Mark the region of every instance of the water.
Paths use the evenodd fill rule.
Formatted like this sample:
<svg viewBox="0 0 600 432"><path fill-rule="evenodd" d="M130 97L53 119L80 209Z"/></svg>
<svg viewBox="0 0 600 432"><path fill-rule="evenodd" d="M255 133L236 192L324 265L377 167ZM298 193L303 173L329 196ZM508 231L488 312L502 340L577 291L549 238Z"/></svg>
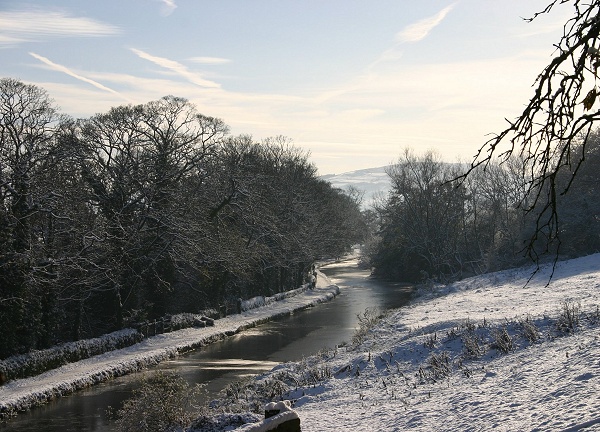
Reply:
<svg viewBox="0 0 600 432"><path fill-rule="evenodd" d="M189 383L205 383L208 398L214 398L217 393L230 383L246 376L268 371L281 362L294 361L350 340L358 324L357 316L367 308L377 307L382 310L399 307L407 303L410 293L410 287L400 284L394 284L370 278L368 271L357 269L355 261L346 261L322 267L322 271L340 287L341 293L336 299L313 308L262 325L162 364L152 370L122 377L57 400L18 416L0 427L0 431L26 431L67 432L114 431L112 423L107 414L107 407L119 408L137 386L141 377L157 369L177 370Z"/></svg>

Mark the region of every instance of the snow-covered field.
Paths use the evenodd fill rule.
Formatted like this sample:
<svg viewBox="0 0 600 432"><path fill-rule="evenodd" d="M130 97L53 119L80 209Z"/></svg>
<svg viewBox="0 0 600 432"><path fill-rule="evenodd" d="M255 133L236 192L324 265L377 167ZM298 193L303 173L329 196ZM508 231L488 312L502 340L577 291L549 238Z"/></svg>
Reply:
<svg viewBox="0 0 600 432"><path fill-rule="evenodd" d="M551 268L545 267L527 284L533 268L500 272L472 278L443 287L424 289L411 305L389 314L378 324L371 328L362 342L354 346L340 347L296 363L280 365L257 381L280 388L281 399L290 399L301 420L302 431L512 431L600 431L600 253L590 256L559 263L552 281L548 284Z"/></svg>
<svg viewBox="0 0 600 432"><path fill-rule="evenodd" d="M30 378L14 380L0 386L0 418L32 407L69 393L110 379L146 368L195 348L224 338L279 316L288 314L334 298L339 292L339 288L330 284L322 274L318 279L317 287L313 290L307 290L293 297L285 298L262 307L248 310L239 315L234 315L215 321L214 327L196 328L189 328L147 338L135 345L72 363Z"/></svg>

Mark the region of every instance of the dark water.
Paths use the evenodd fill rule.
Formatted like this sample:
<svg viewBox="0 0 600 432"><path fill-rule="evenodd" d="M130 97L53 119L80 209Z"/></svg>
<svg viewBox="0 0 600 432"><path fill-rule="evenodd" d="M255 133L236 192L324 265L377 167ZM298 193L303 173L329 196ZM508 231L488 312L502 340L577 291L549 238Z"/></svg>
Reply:
<svg viewBox="0 0 600 432"><path fill-rule="evenodd" d="M0 431L28 431L71 432L110 431L114 430L106 412L109 405L118 409L138 383L141 377L157 369L175 370L191 383L205 383L208 398L214 398L217 393L230 383L246 376L268 371L281 362L294 361L350 340L357 325L357 316L370 306L385 309L396 308L406 304L410 295L410 287L398 284L392 284L370 278L368 272L358 269L354 260L325 266L321 270L340 286L341 294L332 301L260 326L160 365L155 369L119 378L58 400L20 415L0 427Z"/></svg>

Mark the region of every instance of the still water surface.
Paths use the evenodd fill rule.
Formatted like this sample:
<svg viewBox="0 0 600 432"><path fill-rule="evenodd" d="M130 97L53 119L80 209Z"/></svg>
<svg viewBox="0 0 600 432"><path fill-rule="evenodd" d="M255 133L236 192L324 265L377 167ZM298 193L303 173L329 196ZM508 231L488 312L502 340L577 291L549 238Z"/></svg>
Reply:
<svg viewBox="0 0 600 432"><path fill-rule="evenodd" d="M248 375L252 375L271 370L277 363L299 360L324 348L329 348L350 340L357 325L357 316L367 308L376 307L382 310L399 307L407 303L410 295L410 287L370 278L368 271L358 269L354 260L350 260L325 266L320 269L341 288L341 294L331 301L307 310L262 325L162 364L150 370L115 379L103 384L81 391L20 415L0 427L0 431L24 431L68 432L113 431L114 427L106 412L109 405L117 409L136 387L141 377L157 369L175 370L191 383L205 383L208 398L214 398L218 392L230 383Z"/></svg>

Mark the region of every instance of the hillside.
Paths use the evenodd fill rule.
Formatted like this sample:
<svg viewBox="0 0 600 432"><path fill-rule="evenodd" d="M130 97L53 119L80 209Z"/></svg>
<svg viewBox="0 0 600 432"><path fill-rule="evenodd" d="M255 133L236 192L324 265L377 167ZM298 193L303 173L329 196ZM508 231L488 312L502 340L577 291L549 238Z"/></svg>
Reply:
<svg viewBox="0 0 600 432"><path fill-rule="evenodd" d="M340 174L330 174L321 176L320 178L329 182L335 187L346 190L350 185L365 193L362 205L363 208L371 207L378 197L386 197L391 186L389 177L386 173L387 166L353 171Z"/></svg>
<svg viewBox="0 0 600 432"><path fill-rule="evenodd" d="M252 385L252 389L278 389L278 398L289 400L301 419L302 431L464 431L468 430L539 431L600 431L600 253L559 263L550 283L551 266L544 267L528 282L534 268L516 269L478 276L448 285L423 289L411 305L392 312L380 321L366 320L354 343L327 351L299 362L280 365ZM249 405L248 392L240 392L243 398L224 401L229 407Z"/></svg>

